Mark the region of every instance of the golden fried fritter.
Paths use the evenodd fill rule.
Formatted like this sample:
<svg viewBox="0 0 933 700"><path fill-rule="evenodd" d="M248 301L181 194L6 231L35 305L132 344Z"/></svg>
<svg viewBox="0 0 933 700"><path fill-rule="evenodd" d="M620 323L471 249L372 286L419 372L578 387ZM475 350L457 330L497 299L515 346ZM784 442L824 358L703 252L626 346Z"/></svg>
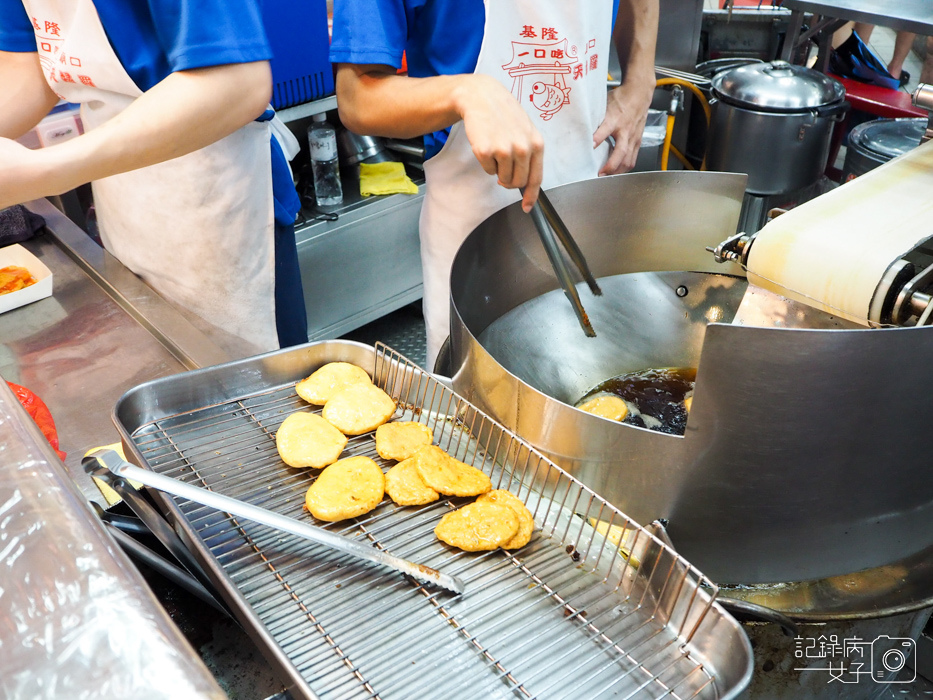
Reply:
<svg viewBox="0 0 933 700"><path fill-rule="evenodd" d="M324 405L335 393L348 386L355 384L371 384L370 377L361 367L345 362L332 362L324 365L296 385L296 391L300 397L309 403L317 405Z"/></svg>
<svg viewBox="0 0 933 700"><path fill-rule="evenodd" d="M589 400L577 407L581 410L612 420L621 421L628 415L628 407L622 397L602 395Z"/></svg>
<svg viewBox="0 0 933 700"><path fill-rule="evenodd" d="M278 452L284 462L293 467L303 467L322 468L338 460L347 442L347 437L319 415L307 412L297 412L288 416L276 432L275 439Z"/></svg>
<svg viewBox="0 0 933 700"><path fill-rule="evenodd" d="M519 530L512 539L501 545L505 549L517 549L526 545L529 541L534 528L534 522L532 514L520 499L507 490L496 489L480 496L476 503L485 502L495 503L505 505L512 509L519 520Z"/></svg>
<svg viewBox="0 0 933 700"><path fill-rule="evenodd" d="M432 443L433 439L433 433L429 427L421 423L410 421L398 421L380 425L376 431L376 451L382 458L400 461L408 459L419 448Z"/></svg>
<svg viewBox="0 0 933 700"><path fill-rule="evenodd" d="M332 522L360 516L374 509L383 498L385 486L385 478L380 468L369 457L355 456L337 461L323 470L307 491L305 502L308 510L313 516L321 520Z"/></svg>
<svg viewBox="0 0 933 700"><path fill-rule="evenodd" d="M344 388L332 396L325 405L322 414L325 419L346 435L359 435L373 430L387 421L395 412L395 403L384 391L371 384L355 384Z"/></svg>
<svg viewBox="0 0 933 700"><path fill-rule="evenodd" d="M435 528L435 533L438 538L448 544L466 551L482 551L493 550L508 542L515 536L519 529L519 518L510 507L496 503L478 501L446 514Z"/></svg>
<svg viewBox="0 0 933 700"><path fill-rule="evenodd" d="M431 445L420 448L413 457L419 474L426 484L440 494L452 496L475 496L488 492L491 488L491 481L486 474L452 457L439 447Z"/></svg>
<svg viewBox="0 0 933 700"><path fill-rule="evenodd" d="M391 468L385 475L386 483L386 492L396 504L403 506L423 505L438 500L439 496L438 492L426 485L419 474L413 457L400 462Z"/></svg>

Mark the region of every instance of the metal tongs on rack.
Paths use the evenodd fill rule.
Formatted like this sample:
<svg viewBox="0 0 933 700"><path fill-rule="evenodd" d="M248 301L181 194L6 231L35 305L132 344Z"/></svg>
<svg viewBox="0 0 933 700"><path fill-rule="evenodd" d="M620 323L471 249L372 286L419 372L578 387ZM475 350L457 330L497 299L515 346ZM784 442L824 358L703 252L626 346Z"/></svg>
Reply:
<svg viewBox="0 0 933 700"><path fill-rule="evenodd" d="M574 310L579 322L587 337L596 337L595 331L583 306L568 267L558 246L558 239L594 295L601 296L602 292L590 270L584 255L542 188L539 192L538 199L531 209L530 214L538 232L555 273Z"/></svg>
<svg viewBox="0 0 933 700"><path fill-rule="evenodd" d="M254 505L135 466L122 459L113 449L99 449L91 453L85 460L85 469L93 474L102 467L117 476L137 481L145 485L203 505L283 531L367 561L382 565L412 577L419 581L436 585L458 594L464 592L464 583L458 578L438 571L432 568L405 560L357 541Z"/></svg>

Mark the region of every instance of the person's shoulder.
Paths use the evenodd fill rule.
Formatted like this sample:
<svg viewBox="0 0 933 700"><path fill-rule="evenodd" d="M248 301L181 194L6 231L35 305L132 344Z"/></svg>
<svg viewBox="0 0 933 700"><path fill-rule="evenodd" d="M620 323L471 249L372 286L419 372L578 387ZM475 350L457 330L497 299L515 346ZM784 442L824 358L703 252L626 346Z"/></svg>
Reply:
<svg viewBox="0 0 933 700"><path fill-rule="evenodd" d="M27 13L21 0L0 0L0 50L11 52L33 52L37 50L36 41L32 21Z"/></svg>

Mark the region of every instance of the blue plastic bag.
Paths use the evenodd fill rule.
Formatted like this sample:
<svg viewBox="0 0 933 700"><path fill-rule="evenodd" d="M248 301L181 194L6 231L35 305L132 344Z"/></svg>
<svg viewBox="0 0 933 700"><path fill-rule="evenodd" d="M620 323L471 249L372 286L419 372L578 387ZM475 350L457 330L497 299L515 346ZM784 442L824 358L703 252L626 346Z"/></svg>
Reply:
<svg viewBox="0 0 933 700"><path fill-rule="evenodd" d="M898 89L900 85L900 80L890 75L884 63L870 47L853 31L851 36L833 52L830 58L830 69L834 74L844 77L890 89Z"/></svg>

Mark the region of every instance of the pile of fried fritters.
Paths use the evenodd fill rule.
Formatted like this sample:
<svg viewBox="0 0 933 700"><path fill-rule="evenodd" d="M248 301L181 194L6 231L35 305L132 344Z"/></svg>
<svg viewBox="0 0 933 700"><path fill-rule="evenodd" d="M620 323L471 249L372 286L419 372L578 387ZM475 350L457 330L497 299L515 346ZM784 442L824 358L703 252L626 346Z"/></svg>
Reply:
<svg viewBox="0 0 933 700"><path fill-rule="evenodd" d="M296 384L296 393L309 404L324 406L320 414L301 411L289 415L276 432L276 446L283 461L290 467L323 469L306 493L306 508L315 518L331 522L357 517L372 511L381 502L385 493L399 506L421 506L437 500L442 496L465 497L479 496L476 501L443 516L434 531L439 539L466 552L520 548L529 542L534 526L533 517L519 497L506 490L492 490L490 478L482 471L466 464L433 444L434 436L429 426L413 421L389 421L396 411L396 401L374 384L364 369L349 363L332 361ZM350 437L375 431L375 450L381 458L398 462L384 474L374 460L362 455L339 459Z"/></svg>

